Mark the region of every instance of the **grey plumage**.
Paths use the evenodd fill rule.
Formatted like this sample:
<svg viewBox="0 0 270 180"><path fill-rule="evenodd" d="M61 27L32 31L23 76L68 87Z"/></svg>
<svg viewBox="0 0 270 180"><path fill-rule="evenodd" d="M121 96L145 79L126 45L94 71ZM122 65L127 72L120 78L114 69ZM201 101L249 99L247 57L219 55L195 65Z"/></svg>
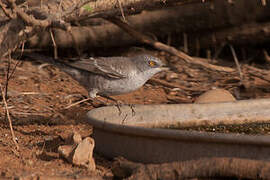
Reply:
<svg viewBox="0 0 270 180"><path fill-rule="evenodd" d="M26 55L33 59L49 63L55 65L62 70L68 74L74 79L78 81L81 85L87 89L90 97L94 98L98 95L105 96L118 95L128 93L133 91L139 88L149 79L155 74L165 69L161 60L157 58L150 55L145 54L133 57L101 57L97 58L81 59L67 62L56 60L52 58L36 54L30 54Z"/></svg>

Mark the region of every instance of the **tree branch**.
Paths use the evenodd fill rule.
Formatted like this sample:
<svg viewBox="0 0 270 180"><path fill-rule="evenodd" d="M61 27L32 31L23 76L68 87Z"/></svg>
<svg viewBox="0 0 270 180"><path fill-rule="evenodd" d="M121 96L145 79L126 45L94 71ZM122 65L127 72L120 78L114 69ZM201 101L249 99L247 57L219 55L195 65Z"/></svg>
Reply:
<svg viewBox="0 0 270 180"><path fill-rule="evenodd" d="M195 178L197 177L201 178L232 177L236 177L240 179L268 179L270 170L270 163L266 161L252 160L247 159L231 158L204 158L200 159L181 162L177 162L158 164L151 164L143 165L145 164L131 162L123 159L118 158L116 162L114 162L113 169L113 173L116 177L125 178L130 180L137 179L168 179L172 180L185 179Z"/></svg>
<svg viewBox="0 0 270 180"><path fill-rule="evenodd" d="M201 66L204 68L211 69L209 70L228 72L234 72L234 70L233 69L215 65L202 61L201 60L197 58L193 58L185 53L180 51L173 47L154 40L147 36L135 30L127 24L120 20L116 18L108 18L109 21L115 24L121 28L126 32L139 41L143 43L148 44L156 48L157 49L165 51L182 59L186 62L192 64Z"/></svg>

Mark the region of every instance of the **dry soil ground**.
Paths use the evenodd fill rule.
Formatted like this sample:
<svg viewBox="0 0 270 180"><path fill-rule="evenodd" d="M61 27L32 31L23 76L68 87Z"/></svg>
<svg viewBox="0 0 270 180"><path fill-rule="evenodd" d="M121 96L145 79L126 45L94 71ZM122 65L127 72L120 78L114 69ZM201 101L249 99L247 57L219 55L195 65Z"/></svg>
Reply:
<svg viewBox="0 0 270 180"><path fill-rule="evenodd" d="M89 102L85 102L67 109L69 105L87 97L87 92L75 81L67 75L56 68L52 66L41 66L40 64L32 62L24 62L19 64L8 85L8 98L7 102L14 128L14 131L20 148L18 152L13 143L7 119L5 117L5 109L2 100L0 104L0 177L4 178L11 177L20 177L32 175L48 176L75 177L96 177L101 176L109 179L112 178L111 165L111 160L108 160L99 155L95 154L94 156L97 165L97 169L94 173L82 167L77 167L72 165L59 157L57 150L58 146L63 144L66 137L75 131L79 132L82 136L91 136L92 128L87 122L85 118L85 113L95 107ZM269 83L258 79L249 79L249 87L243 90L239 86L238 76L237 73L231 76L209 72L196 67L185 66L180 60L174 57L166 56L162 53L152 52L157 56L164 60L170 60L171 71L158 74L154 78L170 83L176 86L175 88L165 86L154 82L146 83L143 87L136 91L127 95L115 96L114 98L130 104L150 104L183 103L192 102L200 94L214 87L221 87L229 90L240 99L270 97ZM0 62L0 83L4 84L5 80L5 72L7 65L7 60ZM176 87L186 87L185 91ZM12 68L16 62L12 59ZM94 106L99 106L96 101ZM228 64L234 66L233 62Z"/></svg>

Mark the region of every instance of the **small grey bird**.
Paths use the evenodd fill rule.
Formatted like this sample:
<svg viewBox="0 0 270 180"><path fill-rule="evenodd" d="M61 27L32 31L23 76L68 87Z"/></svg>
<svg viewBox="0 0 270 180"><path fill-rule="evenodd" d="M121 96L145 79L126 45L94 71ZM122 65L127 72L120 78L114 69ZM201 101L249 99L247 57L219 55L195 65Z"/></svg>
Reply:
<svg viewBox="0 0 270 180"><path fill-rule="evenodd" d="M159 72L167 69L161 61L161 60L153 56L144 54L133 57L103 57L84 59L79 59L67 62L63 61L55 60L53 58L47 57L37 54L27 54L27 56L33 59L55 65L63 71L70 75L74 79L76 80L88 91L91 98L94 98L98 95L108 97L108 96L117 95L128 93L138 89L139 88L144 85L144 83L154 75Z"/></svg>

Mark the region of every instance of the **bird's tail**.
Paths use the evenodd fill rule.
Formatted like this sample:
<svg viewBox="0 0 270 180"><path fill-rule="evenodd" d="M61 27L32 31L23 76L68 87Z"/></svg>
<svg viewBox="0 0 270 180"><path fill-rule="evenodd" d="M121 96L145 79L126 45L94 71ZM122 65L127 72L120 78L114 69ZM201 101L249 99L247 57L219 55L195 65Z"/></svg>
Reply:
<svg viewBox="0 0 270 180"><path fill-rule="evenodd" d="M51 57L50 57L35 53L25 53L24 56L36 61L40 62L41 63L46 63L51 64L57 67L61 70L65 72L73 77L78 74L77 70L72 67L66 63L64 61L60 60L57 59L57 60Z"/></svg>
<svg viewBox="0 0 270 180"><path fill-rule="evenodd" d="M42 54L32 53L24 53L24 57L31 58L29 59L37 61L41 63L46 63L51 64L57 66L61 66L64 64L58 61L60 60L56 60L53 58L48 56L40 55Z"/></svg>

